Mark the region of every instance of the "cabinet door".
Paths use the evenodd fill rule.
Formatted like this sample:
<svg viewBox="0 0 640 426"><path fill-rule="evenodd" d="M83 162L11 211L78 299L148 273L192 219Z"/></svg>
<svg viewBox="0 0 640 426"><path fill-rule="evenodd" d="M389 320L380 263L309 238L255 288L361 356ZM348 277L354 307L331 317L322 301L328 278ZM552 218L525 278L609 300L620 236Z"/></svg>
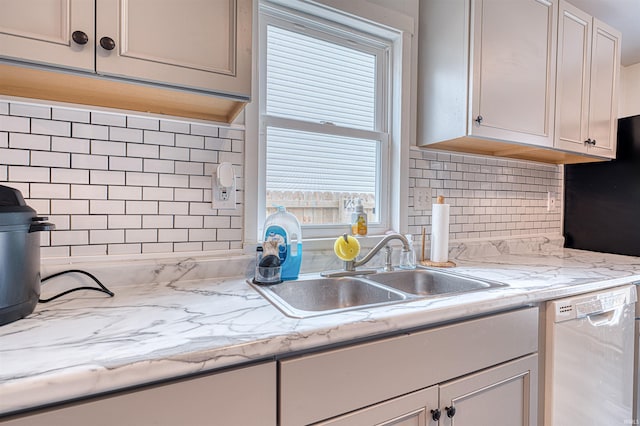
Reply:
<svg viewBox="0 0 640 426"><path fill-rule="evenodd" d="M3 0L1 4L0 21L0 57L8 58L92 71L94 67L94 0ZM71 40L73 31L81 31L89 38L84 46Z"/></svg>
<svg viewBox="0 0 640 426"><path fill-rule="evenodd" d="M468 126L471 135L551 147L554 119L555 67L557 16L557 2L541 0L479 0L472 3L472 31L473 43L472 56L473 72L471 78L471 111Z"/></svg>
<svg viewBox="0 0 640 426"><path fill-rule="evenodd" d="M439 423L433 420L431 410L437 409L438 403L438 390L437 385L429 388L371 406L367 408L317 424L319 426L434 426Z"/></svg>
<svg viewBox="0 0 640 426"><path fill-rule="evenodd" d="M97 398L18 417L10 418L0 422L3 426L73 426L80 425L103 426L139 426L146 425L165 426L188 425L217 425L276 426L276 363L272 362L249 367L187 379Z"/></svg>
<svg viewBox="0 0 640 426"><path fill-rule="evenodd" d="M589 112L589 137L595 141L595 145L589 147L589 152L600 156L615 157L617 137L617 115L620 56L620 33L598 20L594 18L592 49L591 78Z"/></svg>
<svg viewBox="0 0 640 426"><path fill-rule="evenodd" d="M526 357L483 371L440 386L440 403L442 414L440 426L509 426L537 426L537 374L538 358L536 354ZM448 417L446 407L455 407L455 413L452 417Z"/></svg>
<svg viewBox="0 0 640 426"><path fill-rule="evenodd" d="M183 87L187 87L248 98L250 94L251 60L251 28L252 0L97 0L96 38L98 43L96 47L96 69L99 74L120 76ZM113 50L108 50L108 39L112 39ZM100 43L104 38L107 49Z"/></svg>
<svg viewBox="0 0 640 426"><path fill-rule="evenodd" d="M592 27L592 17L563 0L560 4L558 35L558 44L556 114L556 147L576 152L586 152L588 145L584 143L589 137L589 103Z"/></svg>

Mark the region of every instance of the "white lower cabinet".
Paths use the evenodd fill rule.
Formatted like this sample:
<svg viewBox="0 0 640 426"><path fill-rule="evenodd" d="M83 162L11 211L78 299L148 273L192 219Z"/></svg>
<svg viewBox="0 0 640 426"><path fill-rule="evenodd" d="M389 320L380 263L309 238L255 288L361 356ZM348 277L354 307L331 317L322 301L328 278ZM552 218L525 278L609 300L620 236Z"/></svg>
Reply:
<svg viewBox="0 0 640 426"><path fill-rule="evenodd" d="M535 426L537 417L537 382L538 356L534 354L496 367L449 382L440 386L441 426L508 426L515 426L520 425Z"/></svg>
<svg viewBox="0 0 640 426"><path fill-rule="evenodd" d="M535 426L537 422L537 392L538 308L527 308L357 345L280 360L279 414L281 426L316 424L357 426L384 425L459 426L463 425L486 426L504 425L513 426Z"/></svg>
<svg viewBox="0 0 640 426"><path fill-rule="evenodd" d="M358 411L323 422L318 423L319 426L351 426L360 425L399 426L420 426L433 425L437 424L432 418L434 413L438 408L438 387L435 386L368 407Z"/></svg>
<svg viewBox="0 0 640 426"><path fill-rule="evenodd" d="M276 424L276 362L261 364L167 383L96 398L0 421L1 426L131 426L222 425L267 426Z"/></svg>

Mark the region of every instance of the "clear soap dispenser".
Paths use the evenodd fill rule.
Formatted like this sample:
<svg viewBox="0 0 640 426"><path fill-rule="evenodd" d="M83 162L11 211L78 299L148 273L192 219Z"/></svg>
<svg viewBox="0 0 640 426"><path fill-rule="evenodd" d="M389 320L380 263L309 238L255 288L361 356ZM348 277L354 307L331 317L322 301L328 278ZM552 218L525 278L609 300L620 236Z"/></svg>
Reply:
<svg viewBox="0 0 640 426"><path fill-rule="evenodd" d="M413 247L413 239L411 234L406 234L405 236L409 244L409 250L402 250L400 256L400 262L398 266L399 269L406 269L408 270L416 268L416 260L415 251Z"/></svg>

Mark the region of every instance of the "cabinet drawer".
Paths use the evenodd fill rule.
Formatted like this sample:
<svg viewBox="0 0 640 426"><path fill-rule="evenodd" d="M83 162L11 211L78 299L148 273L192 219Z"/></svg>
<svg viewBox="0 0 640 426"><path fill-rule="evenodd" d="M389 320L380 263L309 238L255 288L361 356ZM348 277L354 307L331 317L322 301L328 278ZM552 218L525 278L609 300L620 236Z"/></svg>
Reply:
<svg viewBox="0 0 640 426"><path fill-rule="evenodd" d="M521 310L485 317L373 342L284 360L280 362L280 408L282 426L306 424L325 419L439 383L537 351L538 345L538 308L529 308Z"/></svg>

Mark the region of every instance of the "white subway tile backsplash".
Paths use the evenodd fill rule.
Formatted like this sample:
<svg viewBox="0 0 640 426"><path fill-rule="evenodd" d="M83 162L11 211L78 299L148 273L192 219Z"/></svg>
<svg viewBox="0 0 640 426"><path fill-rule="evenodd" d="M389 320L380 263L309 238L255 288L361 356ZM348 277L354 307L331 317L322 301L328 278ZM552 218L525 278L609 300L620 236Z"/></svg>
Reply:
<svg viewBox="0 0 640 426"><path fill-rule="evenodd" d="M110 185L108 191L108 195L109 199L114 200L142 200L142 187L126 186L120 186Z"/></svg>
<svg viewBox="0 0 640 426"><path fill-rule="evenodd" d="M131 186L158 186L159 179L157 174L151 173L126 172L126 185Z"/></svg>
<svg viewBox="0 0 640 426"><path fill-rule="evenodd" d="M199 252L203 250L202 242L187 242L183 243L178 242L174 243L174 252Z"/></svg>
<svg viewBox="0 0 640 426"><path fill-rule="evenodd" d="M108 254L111 255L131 255L143 253L142 252L141 244L137 243L135 244L110 244L107 246Z"/></svg>
<svg viewBox="0 0 640 426"><path fill-rule="evenodd" d="M90 214L102 214L117 215L125 213L125 200L102 200L92 199L90 202Z"/></svg>
<svg viewBox="0 0 640 426"><path fill-rule="evenodd" d="M187 148L174 147L166 146L161 146L159 152L159 156L155 158L169 159L172 160L188 161L190 158L190 150ZM198 161L205 161L199 158Z"/></svg>
<svg viewBox="0 0 640 426"><path fill-rule="evenodd" d="M103 185L81 185L75 184L71 186L71 198L76 199L101 200L107 200L107 186Z"/></svg>
<svg viewBox="0 0 640 426"><path fill-rule="evenodd" d="M224 139L229 139L244 140L245 138L244 130L227 128L220 128L219 134L219 138Z"/></svg>
<svg viewBox="0 0 640 426"><path fill-rule="evenodd" d="M451 235L453 239L458 239L537 234L561 234L560 212L546 213L546 191L560 193L562 182L562 168L559 166L445 153L422 150L414 148L411 151L412 176L420 176L420 179L410 179L410 189L417 186L431 187L433 196L444 195L451 206ZM409 222L411 233L419 234L423 225L430 233L430 213L414 210L411 197Z"/></svg>
<svg viewBox="0 0 640 426"><path fill-rule="evenodd" d="M90 184L111 185L125 185L126 179L125 172L117 171L90 170L90 179Z"/></svg>
<svg viewBox="0 0 640 426"><path fill-rule="evenodd" d="M0 131L13 132L17 132L28 133L30 130L30 119L25 117L9 116L4 115L0 115Z"/></svg>
<svg viewBox="0 0 640 426"><path fill-rule="evenodd" d="M125 231L126 233L126 243L140 243L157 242L158 238L158 231L155 229L129 229Z"/></svg>
<svg viewBox="0 0 640 426"><path fill-rule="evenodd" d="M51 233L51 244L55 246L65 246L80 245L84 245L88 244L89 240L89 231L85 230L71 230L67 231L56 231Z"/></svg>
<svg viewBox="0 0 640 426"><path fill-rule="evenodd" d="M126 200L126 214L158 214L158 202L154 201L132 201Z"/></svg>
<svg viewBox="0 0 640 426"><path fill-rule="evenodd" d="M190 189L176 188L174 191L175 195L174 196L175 201L203 201L203 189Z"/></svg>
<svg viewBox="0 0 640 426"><path fill-rule="evenodd" d="M81 110L66 108L57 108L52 108L52 113L51 118L55 120L59 120L64 121L73 122L90 123L90 111Z"/></svg>
<svg viewBox="0 0 640 426"><path fill-rule="evenodd" d="M28 166L29 165L30 151L24 150L14 149L0 148L0 156L2 163L7 165L16 164Z"/></svg>
<svg viewBox="0 0 640 426"><path fill-rule="evenodd" d="M109 127L109 140L115 141L130 142L142 142L143 131L139 129L134 129L118 127Z"/></svg>
<svg viewBox="0 0 640 426"><path fill-rule="evenodd" d="M126 214L128 215L108 215L108 229L138 229L142 228L142 215Z"/></svg>
<svg viewBox="0 0 640 426"><path fill-rule="evenodd" d="M150 187L144 187L142 194L142 199L147 201L151 200L162 201L174 201L174 188Z"/></svg>
<svg viewBox="0 0 640 426"><path fill-rule="evenodd" d="M142 220L142 227L145 228L159 229L162 228L173 228L174 225L173 220L173 216L169 215L143 215Z"/></svg>
<svg viewBox="0 0 640 426"><path fill-rule="evenodd" d="M197 149L204 149L204 137L200 136L180 134L175 134L175 146L180 147L192 148Z"/></svg>
<svg viewBox="0 0 640 426"><path fill-rule="evenodd" d="M151 130L159 130L159 120L145 117L140 117L130 116L127 117L126 126L130 128L144 129Z"/></svg>
<svg viewBox="0 0 640 426"><path fill-rule="evenodd" d="M219 154L221 158L224 153L222 152L204 150L196 149L190 149L190 157L195 160L204 162L209 163L218 163ZM225 161L224 159L219 162Z"/></svg>
<svg viewBox="0 0 640 426"><path fill-rule="evenodd" d="M9 111L10 115L29 117L42 118L47 119L51 118L51 108L43 106L30 104L12 103Z"/></svg>
<svg viewBox="0 0 640 426"><path fill-rule="evenodd" d="M107 229L108 219L111 217L107 215L75 215L71 217L71 226L75 229L81 230L100 229Z"/></svg>
<svg viewBox="0 0 640 426"><path fill-rule="evenodd" d="M8 180L8 167L5 165L0 165L0 182Z"/></svg>
<svg viewBox="0 0 640 426"><path fill-rule="evenodd" d="M9 114L9 106L8 102L0 101L0 115L5 115Z"/></svg>
<svg viewBox="0 0 640 426"><path fill-rule="evenodd" d="M189 215L176 215L174 218L174 224L175 228L199 229L203 229L203 216Z"/></svg>
<svg viewBox="0 0 640 426"><path fill-rule="evenodd" d="M67 184L34 183L33 183L30 186L30 198L40 198L63 199L68 199L70 194L70 186Z"/></svg>
<svg viewBox="0 0 640 426"><path fill-rule="evenodd" d="M194 135L200 135L204 136L217 137L219 133L218 127L209 125L195 124L191 124L190 133Z"/></svg>
<svg viewBox="0 0 640 426"><path fill-rule="evenodd" d="M126 148L127 144L122 142L109 141L93 140L91 143L91 154L97 155L120 156L127 156Z"/></svg>
<svg viewBox="0 0 640 426"><path fill-rule="evenodd" d="M160 131L164 132L177 133L181 133L188 134L190 131L190 127L189 123L176 121L166 120L160 120Z"/></svg>
<svg viewBox="0 0 640 426"><path fill-rule="evenodd" d="M33 166L58 167L62 167L62 168L70 166L70 154L66 153L47 152L41 151L31 151L30 165Z"/></svg>
<svg viewBox="0 0 640 426"><path fill-rule="evenodd" d="M175 161L175 171L176 175L197 175L210 174L207 172L205 172L204 163L193 162L189 162Z"/></svg>
<svg viewBox="0 0 640 426"><path fill-rule="evenodd" d="M91 123L110 126L126 127L126 116L120 114L116 114L99 112L91 112Z"/></svg>
<svg viewBox="0 0 640 426"><path fill-rule="evenodd" d="M17 149L27 149L32 150L49 151L51 146L51 136L38 135L19 133L12 133L9 137L9 147Z"/></svg>
<svg viewBox="0 0 640 426"><path fill-rule="evenodd" d="M79 139L53 136L51 139L51 151L66 152L75 153L90 154L90 141L87 139Z"/></svg>
<svg viewBox="0 0 640 426"><path fill-rule="evenodd" d="M141 158L119 157L109 157L109 169L114 170L141 172L143 168L143 161Z"/></svg>
<svg viewBox="0 0 640 426"><path fill-rule="evenodd" d="M184 242L188 241L188 229L158 229L158 242Z"/></svg>
<svg viewBox="0 0 640 426"><path fill-rule="evenodd" d="M229 139L222 139L218 138L206 137L205 142L204 149L208 150L223 151L232 151L232 141Z"/></svg>
<svg viewBox="0 0 640 426"><path fill-rule="evenodd" d="M152 158L160 158L160 147L157 145L141 144L131 143L127 143L127 156L131 157ZM162 158L167 158L166 156Z"/></svg>
<svg viewBox="0 0 640 426"><path fill-rule="evenodd" d="M150 254L155 253L163 253L170 252L173 247L173 243L142 243L142 252Z"/></svg>
<svg viewBox="0 0 640 426"><path fill-rule="evenodd" d="M7 132L0 132L0 148L8 148L9 144L9 133Z"/></svg>
<svg viewBox="0 0 640 426"><path fill-rule="evenodd" d="M175 142L174 143L175 138L173 133L169 133L156 131L144 130L143 137L144 143L149 144L162 145L169 146L173 146Z"/></svg>
<svg viewBox="0 0 640 426"><path fill-rule="evenodd" d="M92 245L97 244L108 244L125 243L125 230L89 230L89 240Z"/></svg>
<svg viewBox="0 0 640 426"><path fill-rule="evenodd" d="M70 246L71 252L71 257L84 256L101 256L107 254L107 245L92 244L94 245L74 246Z"/></svg>
<svg viewBox="0 0 640 426"><path fill-rule="evenodd" d="M92 139L96 139L109 140L109 127L100 125L97 125L78 123L73 122L72 125L72 137L77 138Z"/></svg>
<svg viewBox="0 0 640 426"><path fill-rule="evenodd" d="M144 159L143 162L143 169L145 173L174 173L174 162L169 160Z"/></svg>
<svg viewBox="0 0 640 426"><path fill-rule="evenodd" d="M48 182L52 181L50 175L51 177L50 169L45 167L38 167L16 166L8 166L8 180L12 181L23 182ZM6 171L6 165L5 168Z"/></svg>
<svg viewBox="0 0 640 426"><path fill-rule="evenodd" d="M163 187L184 188L189 188L189 175L161 174L159 176L159 186Z"/></svg>
<svg viewBox="0 0 640 426"><path fill-rule="evenodd" d="M161 201L158 206L159 208L158 210L159 214L164 215L170 214L173 215L188 215L189 211L189 202L167 201Z"/></svg>
<svg viewBox="0 0 640 426"><path fill-rule="evenodd" d="M104 156L94 155L81 154L73 153L71 156L71 167L75 169L102 170L108 170L108 157Z"/></svg>
<svg viewBox="0 0 640 426"><path fill-rule="evenodd" d="M71 136L71 123L62 121L57 121L38 119L31 119L31 133L38 134L50 135L55 136L65 136L67 137Z"/></svg>
<svg viewBox="0 0 640 426"><path fill-rule="evenodd" d="M89 214L89 200L63 200L51 199L51 214L63 214L78 215Z"/></svg>

